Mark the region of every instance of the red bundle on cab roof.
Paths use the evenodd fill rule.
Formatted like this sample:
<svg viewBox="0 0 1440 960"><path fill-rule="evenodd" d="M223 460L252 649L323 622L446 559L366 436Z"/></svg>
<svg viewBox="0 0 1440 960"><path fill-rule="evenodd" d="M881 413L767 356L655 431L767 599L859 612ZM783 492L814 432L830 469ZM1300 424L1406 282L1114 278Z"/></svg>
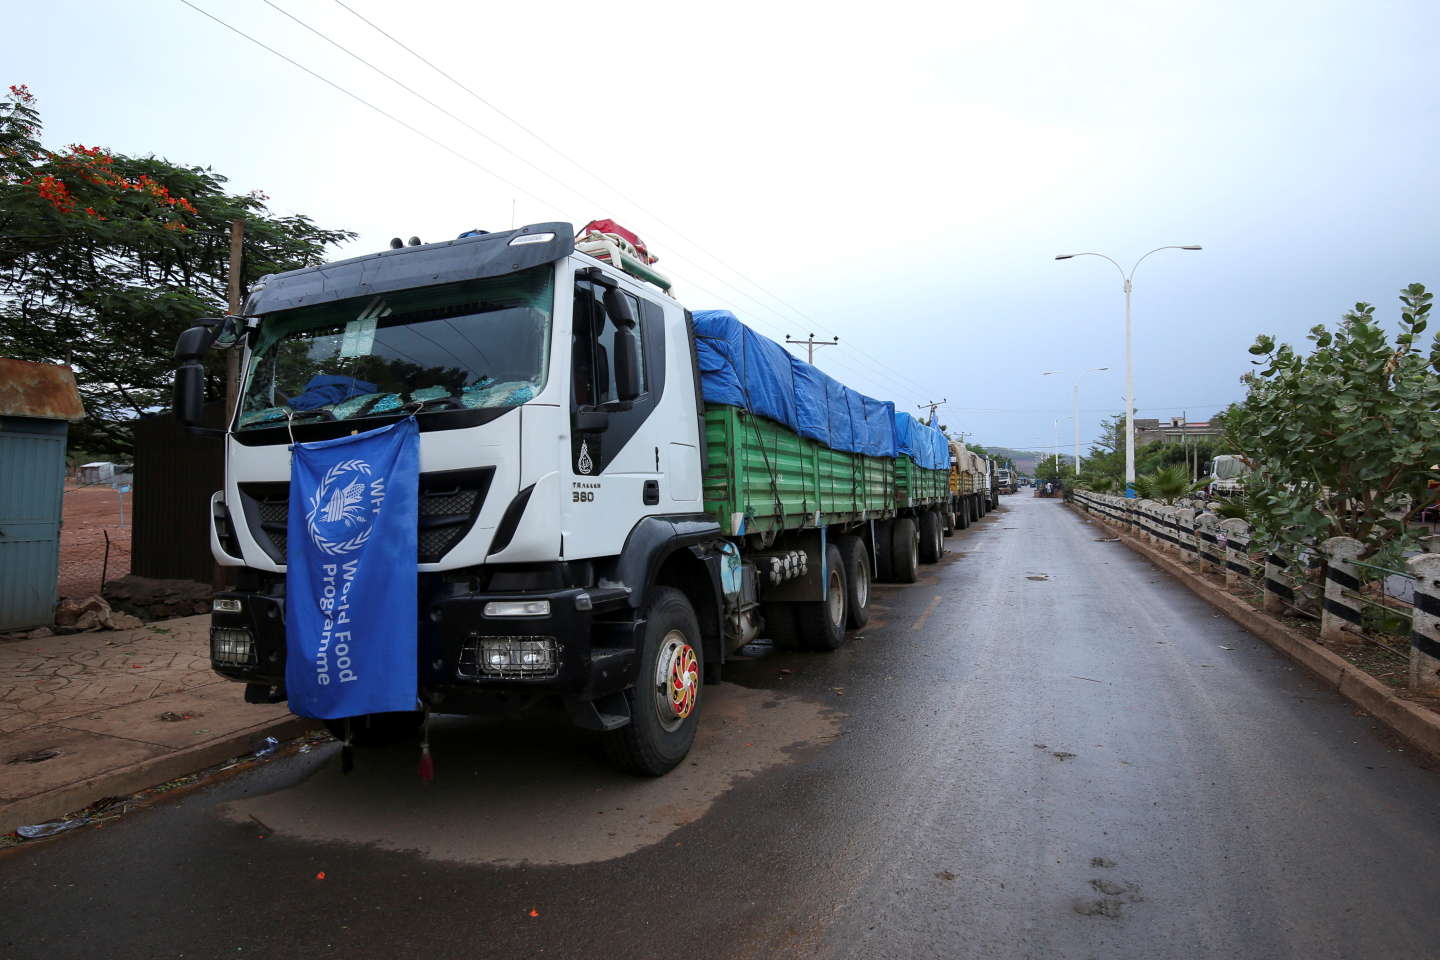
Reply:
<svg viewBox="0 0 1440 960"><path fill-rule="evenodd" d="M580 237L592 230L605 233L617 235L629 243L638 253L645 263L652 264L656 262L657 258L649 254L646 245L637 235L610 219L591 220L579 233Z"/></svg>

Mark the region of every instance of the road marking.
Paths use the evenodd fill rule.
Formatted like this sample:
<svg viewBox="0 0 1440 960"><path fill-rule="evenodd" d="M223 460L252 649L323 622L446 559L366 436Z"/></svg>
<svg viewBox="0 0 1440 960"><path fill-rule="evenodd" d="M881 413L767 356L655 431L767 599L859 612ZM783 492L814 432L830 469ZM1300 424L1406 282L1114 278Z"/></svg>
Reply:
<svg viewBox="0 0 1440 960"><path fill-rule="evenodd" d="M918 631L922 628L941 600L941 596L937 595L931 601L925 610L912 626L911 631Z"/></svg>

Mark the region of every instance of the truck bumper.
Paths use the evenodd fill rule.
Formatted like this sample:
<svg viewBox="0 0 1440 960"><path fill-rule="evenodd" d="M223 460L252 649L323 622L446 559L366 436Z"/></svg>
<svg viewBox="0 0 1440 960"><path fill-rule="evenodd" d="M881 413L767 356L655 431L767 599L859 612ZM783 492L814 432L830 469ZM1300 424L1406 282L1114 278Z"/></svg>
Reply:
<svg viewBox="0 0 1440 960"><path fill-rule="evenodd" d="M417 672L420 698L442 713L490 712L496 699L521 694L558 696L572 708L616 695L634 684L646 620L634 618L623 596L609 596L597 589L572 588L518 593L459 593L421 602L422 621L417 625ZM286 652L284 597L233 590L216 594L216 600L238 600L239 611L212 613L210 662L218 675L251 685L250 700L284 701ZM550 611L544 616L498 617L485 614L489 603L547 601ZM589 711L577 711L577 721L590 727Z"/></svg>

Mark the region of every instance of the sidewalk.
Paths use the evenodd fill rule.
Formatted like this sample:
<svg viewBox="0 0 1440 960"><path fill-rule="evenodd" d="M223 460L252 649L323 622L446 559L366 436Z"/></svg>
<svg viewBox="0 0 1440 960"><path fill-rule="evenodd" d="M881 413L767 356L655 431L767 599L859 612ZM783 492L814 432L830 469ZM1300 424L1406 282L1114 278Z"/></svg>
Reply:
<svg viewBox="0 0 1440 960"><path fill-rule="evenodd" d="M55 818L107 796L127 794L250 751L265 736L296 737L315 723L291 716L286 706L245 704L242 687L211 672L208 655L208 614L159 622L132 630L85 633L0 643L0 835L19 826ZM20 758L54 753L30 763Z"/></svg>

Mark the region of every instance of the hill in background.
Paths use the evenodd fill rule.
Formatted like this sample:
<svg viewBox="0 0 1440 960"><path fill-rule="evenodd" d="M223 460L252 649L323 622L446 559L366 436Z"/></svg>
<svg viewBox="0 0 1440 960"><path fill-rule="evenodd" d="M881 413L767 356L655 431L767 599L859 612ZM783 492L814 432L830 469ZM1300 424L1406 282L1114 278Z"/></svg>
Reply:
<svg viewBox="0 0 1440 960"><path fill-rule="evenodd" d="M1021 473L1033 476L1039 462L1053 455L1049 452L1020 450L1010 448L986 445L986 448L994 458L1009 458L1013 460L1017 468ZM1062 452L1061 457L1062 464L1073 462L1073 457Z"/></svg>

